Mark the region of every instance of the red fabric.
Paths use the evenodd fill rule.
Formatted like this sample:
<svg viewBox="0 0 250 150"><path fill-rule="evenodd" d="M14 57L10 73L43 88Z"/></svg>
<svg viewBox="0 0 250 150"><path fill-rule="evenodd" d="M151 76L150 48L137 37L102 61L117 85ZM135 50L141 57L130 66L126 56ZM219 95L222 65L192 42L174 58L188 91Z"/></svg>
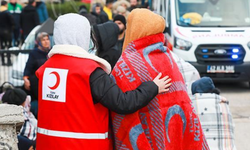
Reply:
<svg viewBox="0 0 250 150"><path fill-rule="evenodd" d="M39 99L38 103L39 107L38 112L38 127L47 129L51 130L72 132L83 133L103 133L108 132L108 109L104 107L100 104L94 104L92 99L89 81L89 78L91 74L99 65L95 62L91 60L72 57L64 55L54 55L36 72L39 79ZM65 150L72 149L77 150L88 149L90 148L94 150L104 149L108 149L109 145L108 139L101 139L99 140L85 139L63 138L45 135L37 133L37 150ZM68 70L66 85L66 102L57 102L45 100L42 99L42 86L44 75L45 68L49 68L66 69Z"/></svg>
<svg viewBox="0 0 250 150"><path fill-rule="evenodd" d="M171 43L169 42L167 42L167 47L170 48L168 49L172 51L173 49L173 47Z"/></svg>
<svg viewBox="0 0 250 150"><path fill-rule="evenodd" d="M139 39L130 43L127 47L118 61L112 73L115 78L118 85L124 92L126 91L133 90L137 87L144 81L150 81L154 79L160 71L164 76L168 75L172 80L172 84L168 93L157 95L147 106L132 114L126 115L120 115L112 112L112 119L116 149L139 149L148 150L152 149L181 150L205 150L209 149L202 131L200 123L186 91L186 87L181 74L169 51L163 46L164 40L164 34L156 34Z"/></svg>

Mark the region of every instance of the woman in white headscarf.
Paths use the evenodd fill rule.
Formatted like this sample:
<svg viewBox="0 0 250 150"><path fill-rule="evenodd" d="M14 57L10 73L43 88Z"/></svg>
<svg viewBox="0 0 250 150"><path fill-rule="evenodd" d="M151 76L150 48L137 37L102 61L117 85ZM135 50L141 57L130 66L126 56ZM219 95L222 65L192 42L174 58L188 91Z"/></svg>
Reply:
<svg viewBox="0 0 250 150"><path fill-rule="evenodd" d="M111 68L108 62L94 55L89 54L87 51L89 47L90 35L90 25L88 21L85 17L75 14L66 14L58 18L54 25L54 37L55 45L48 55L49 59L36 73L39 80L39 100L37 146L37 150L52 149L72 149L76 150L89 149L96 150L109 148L108 131L109 109L120 114L126 114L131 113L145 106L158 94L168 90L170 79L167 77L160 79L161 73L152 81L142 83L139 87L131 91L122 91L113 81L109 76ZM123 69L118 71L123 72L130 73L130 68L123 63ZM127 77L132 81L135 79L132 75ZM120 76L122 79L126 76Z"/></svg>

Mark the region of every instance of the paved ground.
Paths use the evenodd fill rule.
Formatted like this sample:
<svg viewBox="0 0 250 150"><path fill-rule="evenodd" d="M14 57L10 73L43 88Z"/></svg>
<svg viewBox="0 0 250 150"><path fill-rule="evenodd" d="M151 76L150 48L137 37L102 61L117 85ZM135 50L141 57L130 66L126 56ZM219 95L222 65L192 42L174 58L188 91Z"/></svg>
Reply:
<svg viewBox="0 0 250 150"><path fill-rule="evenodd" d="M221 91L221 95L225 97L229 100L229 104L231 112L232 113L235 125L235 144L237 148L237 150L250 150L250 89L248 83L215 83L215 84Z"/></svg>

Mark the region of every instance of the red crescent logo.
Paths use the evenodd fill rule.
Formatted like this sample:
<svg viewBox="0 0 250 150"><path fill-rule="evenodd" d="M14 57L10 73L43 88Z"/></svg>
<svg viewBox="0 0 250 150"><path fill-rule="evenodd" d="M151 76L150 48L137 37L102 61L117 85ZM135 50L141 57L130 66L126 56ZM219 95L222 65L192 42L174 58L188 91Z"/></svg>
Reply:
<svg viewBox="0 0 250 150"><path fill-rule="evenodd" d="M60 77L58 73L54 71L49 74L54 74L56 77L56 82L54 86L51 86L53 87L47 86L52 90L54 90L59 86L60 82Z"/></svg>

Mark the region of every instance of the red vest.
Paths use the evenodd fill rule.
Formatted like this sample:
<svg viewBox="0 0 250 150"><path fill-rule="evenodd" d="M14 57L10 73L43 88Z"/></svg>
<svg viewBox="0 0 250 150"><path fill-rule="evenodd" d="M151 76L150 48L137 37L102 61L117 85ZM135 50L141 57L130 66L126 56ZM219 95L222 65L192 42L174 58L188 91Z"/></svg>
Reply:
<svg viewBox="0 0 250 150"><path fill-rule="evenodd" d="M164 41L164 34L155 34L157 35L148 36L134 41L129 44L118 61L112 72L118 85L124 92L127 91L136 89L142 82L151 81L156 77L159 72L162 72L164 76L168 75L171 79L172 84L169 91L166 93L157 95L147 106L132 114L127 115L123 115L112 113L112 118L116 149L130 149L149 150L153 149L166 150L205 150L209 149L206 142L199 120L197 116L186 91L186 87L181 74L176 63L175 62L170 53L163 45Z"/></svg>
<svg viewBox="0 0 250 150"><path fill-rule="evenodd" d="M53 55L36 73L39 80L39 98L38 103L39 107L38 112L37 150L77 150L90 149L92 150L109 149L109 140L107 139L108 131L108 109L100 104L94 104L92 98L89 80L91 73L98 67L100 67L95 61L87 59L79 58L63 55Z"/></svg>

